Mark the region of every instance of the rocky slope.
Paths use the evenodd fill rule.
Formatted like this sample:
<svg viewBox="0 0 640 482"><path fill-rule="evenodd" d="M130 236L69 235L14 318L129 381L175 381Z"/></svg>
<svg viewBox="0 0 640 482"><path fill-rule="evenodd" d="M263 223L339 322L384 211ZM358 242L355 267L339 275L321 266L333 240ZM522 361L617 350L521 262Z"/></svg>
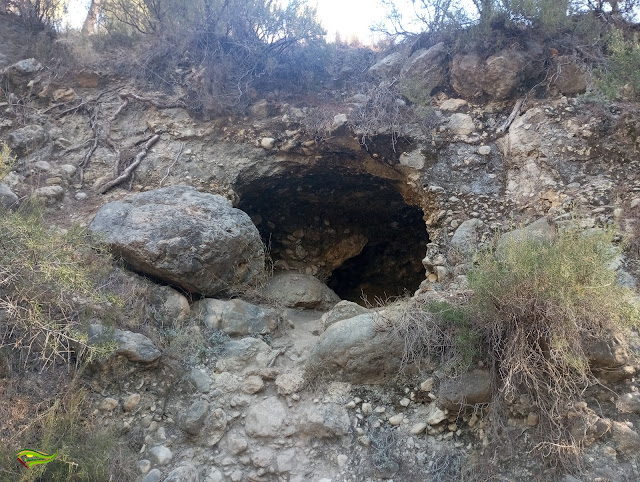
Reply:
<svg viewBox="0 0 640 482"><path fill-rule="evenodd" d="M10 95L1 103L0 139L6 140L19 160L0 191L2 203L9 207L32 195L46 201L51 224L64 229L77 222L102 233L137 271L186 291L157 286L152 308L174 333L170 343L156 326L146 328L148 336L123 330L107 335L95 319L91 337L113 336L118 345L117 357L95 367L91 377L96 416L135 439L140 481L222 481L461 480L463 460L504 466L502 480L549 480L551 476L524 454L504 450L504 460L490 460L483 452L493 435L485 430L489 379L482 366L456 382L446 379L435 365L397 379L403 347L384 328L401 313L405 304L373 309L370 304L407 293L417 297L464 296L466 266L460 253L473 251L494 234L542 218L532 229L545 232L580 211L585 226L616 221L624 233L635 233L640 215L640 107L633 103L606 103L573 93L585 91L579 80L555 76L556 97L526 100L509 126L504 127L516 101L510 96L527 77L525 57L456 58L450 72L441 67L446 58L436 46L407 58L386 59L372 67L372 76L407 71L437 85L449 74L455 96L436 95L427 130L419 123L406 126L405 135L395 139L392 132L365 133L352 129L352 117L369 102L365 92L349 96L334 105L322 129L309 127L319 107L257 98L245 118L193 119L178 99L157 93L139 93L128 81L85 70L59 84L51 82L35 60L24 60L3 69ZM585 447L585 480L638 480L640 405L636 338L603 340L589 355L604 385L593 387L573 411L590 422L575 431ZM527 398L512 401L509 423L525 437L538 420ZM619 282L634 287L639 267L631 256L618 262ZM260 236L279 274L263 287ZM143 224L154 232L124 231ZM480 480L480 473L464 473L465 480ZM476 406L473 411L460 410L463 402ZM206 255L213 249L220 253L213 262Z"/></svg>

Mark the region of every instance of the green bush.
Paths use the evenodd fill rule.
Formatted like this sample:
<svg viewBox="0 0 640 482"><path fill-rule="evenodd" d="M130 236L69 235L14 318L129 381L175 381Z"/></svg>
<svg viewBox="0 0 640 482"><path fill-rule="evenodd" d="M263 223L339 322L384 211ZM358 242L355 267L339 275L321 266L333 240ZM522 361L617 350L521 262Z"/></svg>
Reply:
<svg viewBox="0 0 640 482"><path fill-rule="evenodd" d="M609 100L613 100L622 96L628 100L640 100L640 40L637 34L631 39L626 40L620 30L613 30L607 45L609 54L604 64L596 71L597 85Z"/></svg>
<svg viewBox="0 0 640 482"><path fill-rule="evenodd" d="M488 363L493 372L494 388L494 421L498 426L507 416L502 410L504 401L528 394L541 419L536 429L540 441L536 448L562 466L570 463L578 453L579 443L572 438L566 420L567 409L593 380L584 348L589 341L598 339L607 332L618 332L640 322L640 314L632 299L632 291L616 285L616 273L607 266L620 251L612 246L613 231L605 229L584 230L569 228L560 232L554 241L542 241L528 237L503 239L492 249L480 254L477 264L469 274L469 282L474 294L471 308L488 350Z"/></svg>

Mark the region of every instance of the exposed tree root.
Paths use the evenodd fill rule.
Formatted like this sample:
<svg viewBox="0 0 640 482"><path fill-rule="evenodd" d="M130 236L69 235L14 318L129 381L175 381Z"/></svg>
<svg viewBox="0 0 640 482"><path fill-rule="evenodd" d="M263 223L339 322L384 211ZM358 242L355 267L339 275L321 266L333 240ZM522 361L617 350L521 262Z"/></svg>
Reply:
<svg viewBox="0 0 640 482"><path fill-rule="evenodd" d="M107 183L99 190L102 195L112 188L132 178L133 173L147 154L149 149L159 140L160 136L159 134L154 134L144 145L143 149L136 155L134 160L121 174L111 181Z"/></svg>

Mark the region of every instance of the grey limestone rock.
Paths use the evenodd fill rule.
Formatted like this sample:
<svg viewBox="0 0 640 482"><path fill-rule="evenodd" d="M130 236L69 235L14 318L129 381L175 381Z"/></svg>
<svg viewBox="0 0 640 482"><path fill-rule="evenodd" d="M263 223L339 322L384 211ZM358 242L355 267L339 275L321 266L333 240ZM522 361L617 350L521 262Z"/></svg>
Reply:
<svg viewBox="0 0 640 482"><path fill-rule="evenodd" d="M108 203L99 210L89 227L91 231L102 237L106 243L136 269L146 274L160 278L192 292L213 296L253 282L264 273L264 252L259 233L247 214L230 206L223 197L199 192L192 187L174 186L134 195L119 201Z"/></svg>

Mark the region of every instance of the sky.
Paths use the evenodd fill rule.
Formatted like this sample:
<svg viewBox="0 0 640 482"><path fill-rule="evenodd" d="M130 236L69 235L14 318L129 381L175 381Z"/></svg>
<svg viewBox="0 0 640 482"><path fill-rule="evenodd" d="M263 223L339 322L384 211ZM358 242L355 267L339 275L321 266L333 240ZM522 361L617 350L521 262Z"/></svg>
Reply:
<svg viewBox="0 0 640 482"><path fill-rule="evenodd" d="M369 26L374 23L381 22L385 16L385 11L378 0L317 0L317 10L319 19L327 31L327 40L333 41L338 31L343 40L349 40L351 36L355 36L364 43L368 43L371 38Z"/></svg>
<svg viewBox="0 0 640 482"><path fill-rule="evenodd" d="M342 39L348 40L355 35L362 43L370 43L372 38L369 30L369 26L384 19L385 13L379 0L309 0L310 5L316 5L319 19L327 31L327 41L333 41L338 31ZM81 28L88 8L89 0L70 0L68 7L67 24L70 28Z"/></svg>

